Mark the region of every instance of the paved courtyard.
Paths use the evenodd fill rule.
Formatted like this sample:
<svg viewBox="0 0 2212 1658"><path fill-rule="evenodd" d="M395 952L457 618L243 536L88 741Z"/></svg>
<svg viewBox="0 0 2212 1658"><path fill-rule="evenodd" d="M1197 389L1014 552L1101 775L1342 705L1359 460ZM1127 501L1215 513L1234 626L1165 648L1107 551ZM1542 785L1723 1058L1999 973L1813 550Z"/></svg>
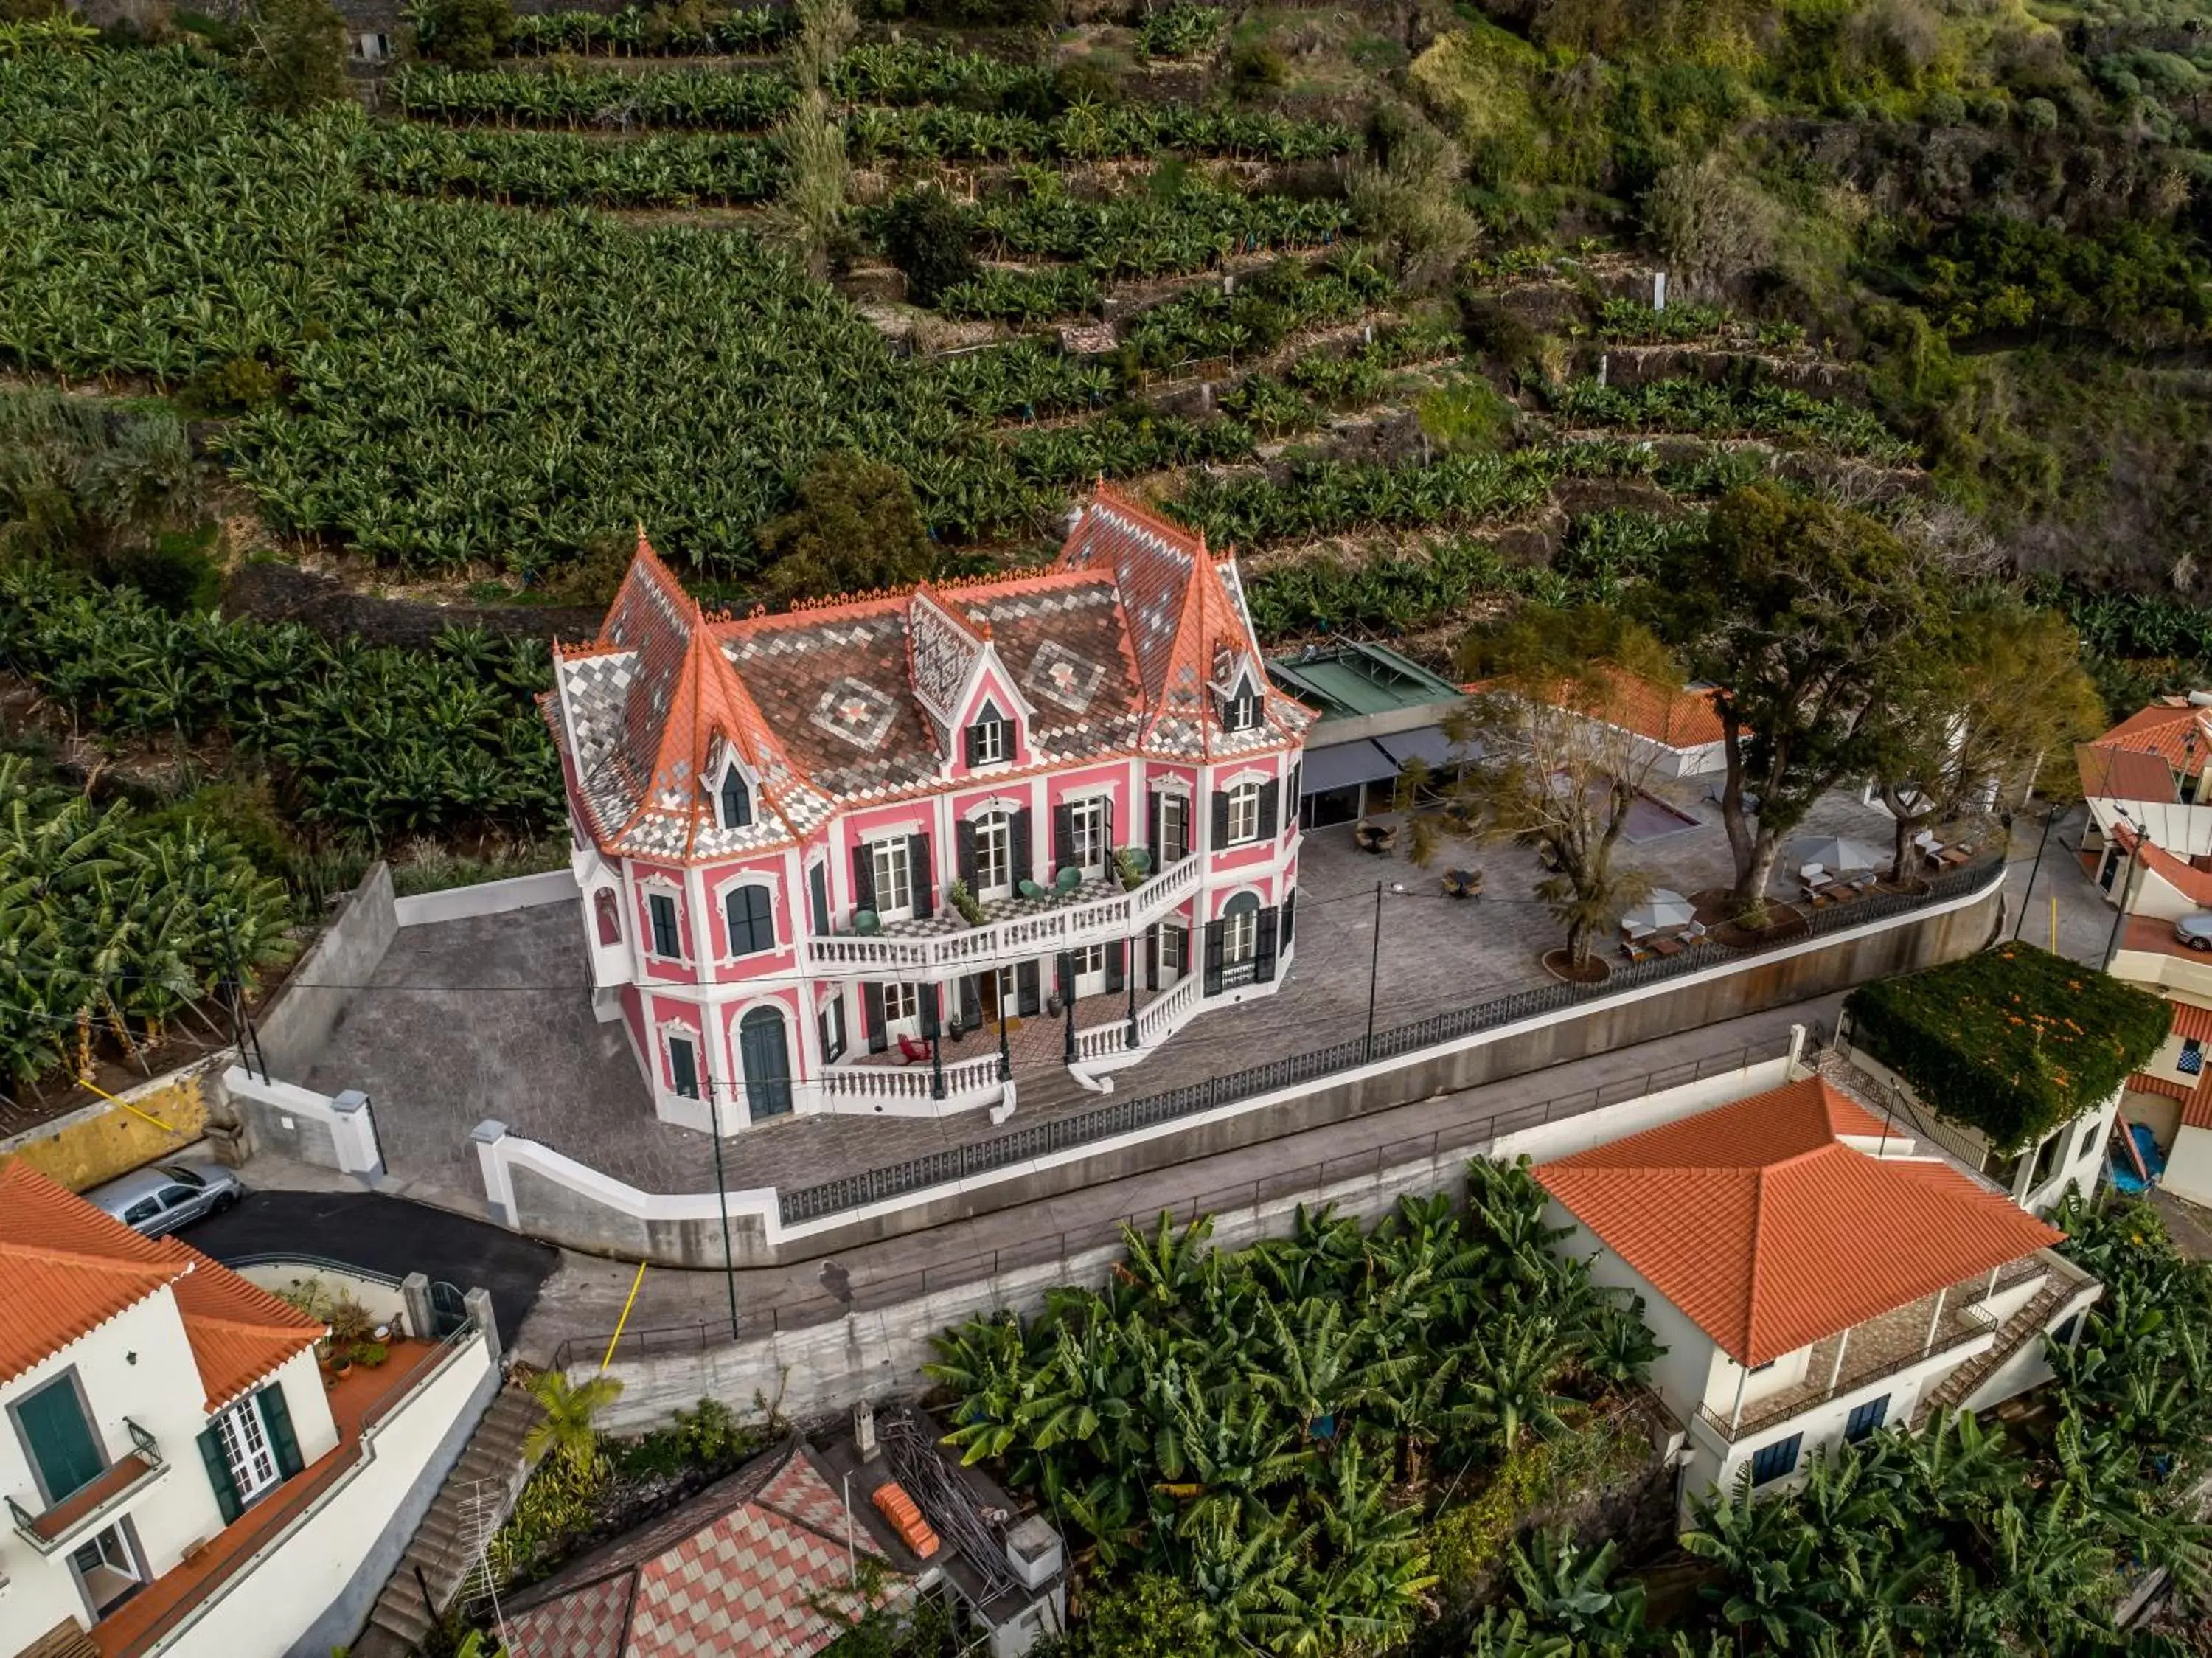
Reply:
<svg viewBox="0 0 2212 1658"><path fill-rule="evenodd" d="M706 1136L658 1123L617 1022L594 1022L579 921L566 905L404 930L303 1082L323 1091L357 1086L373 1095L388 1168L425 1194L470 1204L482 1196L467 1133L485 1117L650 1192L710 1189L713 1151ZM1540 870L1530 849L1445 840L1425 870L1405 856L1363 854L1343 826L1305 838L1293 961L1276 996L1205 1013L1140 1064L1114 1074L1117 1093L1145 1094L1357 1036L1365 1028L1371 991L1378 1029L1474 1003L1546 980L1538 957L1561 940L1559 925L1531 893ZM726 1142L725 1175L732 1187L794 1186L918 1155L999 1131L979 1108L939 1119L817 1114L775 1122ZM1727 882L1730 856L1704 778L1667 789L1687 827L1626 848L1626 860L1684 893ZM2061 948L2081 960L2101 959L2100 905L2064 844L2079 834L2062 823L2039 870L2027 936L2043 942L2045 893L2063 897ZM1017 1037L1018 1125L1090 1107L1102 1096L1078 1087L1056 1062L1057 1026L1033 1019ZM1846 834L1886 846L1889 820L1849 795L1821 802L1801 834ZM1483 869L1484 896L1464 901L1443 895L1437 877L1454 866ZM1118 996L1111 1007L1079 1003L1079 1023L1108 1022L1123 1011ZM2039 825L2023 825L2014 854L2024 878ZM987 1031L947 1048L947 1058L967 1058L992 1039Z"/></svg>

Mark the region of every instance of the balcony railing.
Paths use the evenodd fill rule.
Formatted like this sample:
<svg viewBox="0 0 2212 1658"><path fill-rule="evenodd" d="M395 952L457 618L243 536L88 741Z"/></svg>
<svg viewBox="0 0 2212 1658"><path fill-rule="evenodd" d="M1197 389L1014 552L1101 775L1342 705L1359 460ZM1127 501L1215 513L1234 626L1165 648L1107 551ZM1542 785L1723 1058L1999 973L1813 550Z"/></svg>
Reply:
<svg viewBox="0 0 2212 1658"><path fill-rule="evenodd" d="M1102 1061L1158 1047L1199 1011L1203 1003L1201 976L1188 972L1175 984L1138 1009L1133 1043L1127 1018L1077 1032L1076 1051L1078 1061Z"/></svg>
<svg viewBox="0 0 2212 1658"><path fill-rule="evenodd" d="M134 1421L125 1417L123 1423L132 1442L132 1450L83 1486L37 1515L30 1514L11 1496L6 1503L15 1530L43 1556L58 1552L161 1474L165 1463L155 1438Z"/></svg>
<svg viewBox="0 0 2212 1658"><path fill-rule="evenodd" d="M1869 1383L1910 1369L1995 1333L1998 1322L1980 1306L1966 1306L1947 1313L1945 1332L1924 1350L1910 1351L1863 1368L1847 1370L1831 1385L1814 1390L1797 1386L1743 1412L1732 1429L1727 1417L1700 1403L1695 1414L1724 1443L1741 1441L1804 1414Z"/></svg>
<svg viewBox="0 0 2212 1658"><path fill-rule="evenodd" d="M871 1103L890 1101L905 1102L936 1100L948 1108L974 1105L999 1094L1004 1087L996 1053L942 1065L944 1092L937 1093L937 1069L926 1062L902 1067L871 1064L832 1066L822 1072L821 1085L825 1100L832 1110L853 1110Z"/></svg>
<svg viewBox="0 0 2212 1658"><path fill-rule="evenodd" d="M1091 884L1062 899L1006 900L993 907L1001 912L979 926L959 926L943 931L810 936L804 942L805 966L815 973L916 980L944 978L1001 965L1008 960L1059 952L1130 937L1168 913L1197 890L1204 860L1196 855L1184 857L1131 890L1100 892Z"/></svg>

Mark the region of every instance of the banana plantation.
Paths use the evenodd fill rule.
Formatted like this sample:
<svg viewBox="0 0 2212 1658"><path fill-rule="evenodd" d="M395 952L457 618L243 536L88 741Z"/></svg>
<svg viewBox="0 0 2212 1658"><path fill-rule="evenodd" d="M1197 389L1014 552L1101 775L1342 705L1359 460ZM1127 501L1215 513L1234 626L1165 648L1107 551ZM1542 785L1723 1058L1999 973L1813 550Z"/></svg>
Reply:
<svg viewBox="0 0 2212 1658"><path fill-rule="evenodd" d="M166 614L130 589L95 591L39 568L0 568L0 665L21 675L92 728L119 735L191 743L219 735L266 764L277 780L283 802L307 824L377 838L496 825L525 831L558 819L562 800L557 758L532 698L550 683L544 645L449 631L434 653L334 643L300 625Z"/></svg>
<svg viewBox="0 0 2212 1658"><path fill-rule="evenodd" d="M1552 1253L1542 1193L1522 1169L1476 1162L1467 1202L1408 1199L1372 1230L1328 1211L1301 1213L1294 1235L1229 1253L1209 1248L1207 1223L1126 1236L1126 1255L1101 1289L1062 1288L1036 1320L975 1320L941 1336L929 1375L956 1395L954 1440L969 1462L990 1460L1042 1498L1103 1575L1148 1570L1172 1574L1200 1604L1206 1631L1218 1648L1284 1654L1383 1651L1406 1641L1423 1617L1434 1579L1425 1527L1449 1494L1472 1496L1502 1459L1539 1437L1581 1432L1615 1411L1621 1388L1640 1378L1658 1351L1636 1308L1592 1285L1583 1265Z"/></svg>
<svg viewBox="0 0 2212 1658"><path fill-rule="evenodd" d="M508 50L517 57L566 53L611 56L757 53L774 49L789 35L794 26L794 15L784 8L763 6L731 10L698 27L688 27L680 17L657 16L633 6L609 14L571 9L514 16Z"/></svg>
<svg viewBox="0 0 2212 1658"><path fill-rule="evenodd" d="M261 873L219 825L204 820L145 820L126 806L94 807L79 790L42 785L25 755L0 756L0 1078L9 1088L65 1067L73 1074L88 1069L94 1050L112 1045L134 1056L184 1021L203 1036L226 1040L218 996L234 977L251 990L256 970L280 963L291 954L290 912L283 883Z"/></svg>
<svg viewBox="0 0 2212 1658"><path fill-rule="evenodd" d="M622 208L670 208L745 204L771 198L782 186L784 168L765 139L711 134L665 134L609 145L570 134L441 128L415 123L373 127L363 137L359 154L362 178L372 188L411 196L478 198L501 204L552 207L584 204Z"/></svg>

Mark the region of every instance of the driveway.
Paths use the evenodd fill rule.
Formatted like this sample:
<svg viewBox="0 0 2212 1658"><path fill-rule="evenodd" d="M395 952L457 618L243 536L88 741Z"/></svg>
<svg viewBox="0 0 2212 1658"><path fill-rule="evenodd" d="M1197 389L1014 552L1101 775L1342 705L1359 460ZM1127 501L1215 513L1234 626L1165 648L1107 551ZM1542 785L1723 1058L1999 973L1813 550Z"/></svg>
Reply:
<svg viewBox="0 0 2212 1658"><path fill-rule="evenodd" d="M465 1289L489 1289L504 1344L510 1347L561 1258L559 1251L489 1223L376 1192L252 1192L232 1210L183 1229L181 1237L227 1265L268 1257L312 1258L399 1279L415 1271Z"/></svg>

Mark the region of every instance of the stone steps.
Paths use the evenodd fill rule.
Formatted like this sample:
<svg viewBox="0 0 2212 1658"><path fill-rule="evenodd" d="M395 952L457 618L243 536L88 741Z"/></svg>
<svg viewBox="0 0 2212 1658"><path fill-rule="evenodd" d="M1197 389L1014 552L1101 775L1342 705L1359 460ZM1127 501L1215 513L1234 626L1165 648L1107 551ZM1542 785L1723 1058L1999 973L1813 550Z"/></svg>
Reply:
<svg viewBox="0 0 2212 1658"><path fill-rule="evenodd" d="M354 1658L403 1658L419 1649L474 1562L477 1540L470 1510L480 1486L489 1484L502 1492L498 1511L504 1516L528 1474L522 1441L544 1412L526 1389L510 1383L487 1410L371 1611L368 1626L351 1649Z"/></svg>
<svg viewBox="0 0 2212 1658"><path fill-rule="evenodd" d="M2066 1300L2076 1286L2054 1277L2039 1292L1999 1327L1996 1340L1987 1350L1957 1368L1924 1396L1915 1413L1915 1423L1923 1421L1936 1411L1954 1409L2027 1343L2039 1337L2051 1312Z"/></svg>

